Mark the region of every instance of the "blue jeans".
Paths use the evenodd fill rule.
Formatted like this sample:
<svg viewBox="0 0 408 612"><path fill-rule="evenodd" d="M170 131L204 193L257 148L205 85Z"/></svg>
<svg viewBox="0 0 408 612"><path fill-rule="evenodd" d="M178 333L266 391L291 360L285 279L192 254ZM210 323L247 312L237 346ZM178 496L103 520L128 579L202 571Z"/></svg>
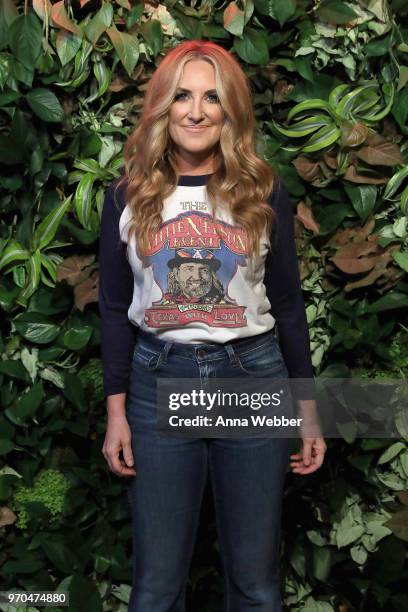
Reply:
<svg viewBox="0 0 408 612"><path fill-rule="evenodd" d="M222 345L206 344L197 345L167 342L140 330L134 353L125 413L132 433L132 447L137 475L127 481L127 491L132 517L133 555L133 582L128 611L133 612L184 612L186 589L204 489L209 475L214 499L217 531L224 576L224 612L281 612L279 549L281 530L281 513L284 479L289 462L290 438L197 438L159 435L156 431L155 387L158 377L198 378L204 381L207 377L242 378L254 376L284 378L289 376L274 332Z"/></svg>

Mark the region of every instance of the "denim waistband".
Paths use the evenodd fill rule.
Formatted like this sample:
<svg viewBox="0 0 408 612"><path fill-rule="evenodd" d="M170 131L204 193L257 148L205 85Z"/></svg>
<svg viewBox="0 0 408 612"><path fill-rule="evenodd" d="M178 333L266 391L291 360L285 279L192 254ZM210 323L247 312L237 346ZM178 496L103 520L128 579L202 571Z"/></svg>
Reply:
<svg viewBox="0 0 408 612"><path fill-rule="evenodd" d="M233 347L235 351L239 352L256 348L268 342L278 341L274 328L266 332L252 336L231 340L224 343L183 343L172 341L168 341L161 339L155 334L147 332L142 329L138 329L138 340L146 346L151 346L151 348L156 348L161 351L166 347L171 348L171 352L177 354L187 357L193 357L203 352L207 355L214 356L218 353L225 353L227 345Z"/></svg>

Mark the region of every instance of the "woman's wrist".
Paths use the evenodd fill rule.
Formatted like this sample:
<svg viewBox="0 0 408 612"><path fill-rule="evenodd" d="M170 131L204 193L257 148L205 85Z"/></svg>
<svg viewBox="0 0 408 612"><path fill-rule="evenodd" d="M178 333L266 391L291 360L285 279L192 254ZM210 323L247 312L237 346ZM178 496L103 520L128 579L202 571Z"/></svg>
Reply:
<svg viewBox="0 0 408 612"><path fill-rule="evenodd" d="M107 396L106 401L107 412L109 416L118 417L125 416L126 412L126 393L120 393L116 394Z"/></svg>

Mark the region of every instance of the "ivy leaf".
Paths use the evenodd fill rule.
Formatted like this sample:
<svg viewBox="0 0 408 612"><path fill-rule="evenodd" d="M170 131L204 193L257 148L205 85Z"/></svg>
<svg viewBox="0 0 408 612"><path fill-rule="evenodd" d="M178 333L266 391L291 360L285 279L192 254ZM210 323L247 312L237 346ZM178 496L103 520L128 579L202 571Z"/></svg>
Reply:
<svg viewBox="0 0 408 612"><path fill-rule="evenodd" d="M0 4L0 49L4 49L7 45L8 32L11 24L19 15L18 9L11 0L4 0Z"/></svg>
<svg viewBox="0 0 408 612"><path fill-rule="evenodd" d="M41 23L37 16L31 11L26 15L21 15L12 21L8 33L8 38L10 47L16 59L27 69L33 70L42 49L42 43L43 35Z"/></svg>
<svg viewBox="0 0 408 612"><path fill-rule="evenodd" d="M159 54L163 46L163 36L161 22L157 19L151 19L143 24L142 29L142 33L143 37L152 51L155 56Z"/></svg>
<svg viewBox="0 0 408 612"><path fill-rule="evenodd" d="M234 44L233 48L244 61L250 64L263 65L269 61L269 53L267 35L265 31L259 31L252 28L245 28L243 39L237 38L234 39Z"/></svg>
<svg viewBox="0 0 408 612"><path fill-rule="evenodd" d="M292 18L296 11L296 0L254 0L255 7L259 13L266 15L279 22L281 27L291 18Z"/></svg>
<svg viewBox="0 0 408 612"><path fill-rule="evenodd" d="M131 77L133 70L137 63L139 58L139 42L136 36L130 36L132 35L119 31L114 25L106 30L119 57L129 76Z"/></svg>
<svg viewBox="0 0 408 612"><path fill-rule="evenodd" d="M236 36L242 36L245 23L244 20L244 11L240 10L235 2L230 2L227 7L224 11L223 19L224 23L224 28L232 34Z"/></svg>
<svg viewBox="0 0 408 612"><path fill-rule="evenodd" d="M21 315L19 315L12 321L16 329L25 339L35 343L45 344L55 339L60 331L60 326L49 321L45 316L40 313L30 312L26 312Z"/></svg>
<svg viewBox="0 0 408 612"><path fill-rule="evenodd" d="M110 3L104 2L100 9L86 27L85 30L85 34L88 40L94 45L102 34L104 32L111 26L113 15L113 8Z"/></svg>
<svg viewBox="0 0 408 612"><path fill-rule="evenodd" d="M44 88L35 88L28 92L26 99L33 112L42 120L48 122L61 122L64 118L64 113L58 99L52 91Z"/></svg>
<svg viewBox="0 0 408 612"><path fill-rule="evenodd" d="M343 24L347 23L358 17L355 11L347 4L338 0L323 0L317 9L317 13L320 19L334 25Z"/></svg>
<svg viewBox="0 0 408 612"><path fill-rule="evenodd" d="M365 222L372 212L376 202L377 192L377 188L373 185L355 186L344 183L344 188L354 208L363 222Z"/></svg>
<svg viewBox="0 0 408 612"><path fill-rule="evenodd" d="M72 33L65 30L60 30L57 34L55 44L58 56L60 60L62 66L64 66L73 59L80 48L82 43L82 39L78 36Z"/></svg>
<svg viewBox="0 0 408 612"><path fill-rule="evenodd" d="M407 272L408 272L408 252L393 252L392 255L393 258L399 266L400 267Z"/></svg>

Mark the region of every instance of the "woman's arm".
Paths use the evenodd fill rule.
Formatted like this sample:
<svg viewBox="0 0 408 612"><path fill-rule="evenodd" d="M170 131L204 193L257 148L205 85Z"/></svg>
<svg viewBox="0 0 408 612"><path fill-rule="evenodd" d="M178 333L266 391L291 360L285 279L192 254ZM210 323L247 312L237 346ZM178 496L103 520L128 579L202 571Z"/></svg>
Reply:
<svg viewBox="0 0 408 612"><path fill-rule="evenodd" d="M126 394L128 386L132 357L137 335L137 328L128 320L128 312L133 296L133 274L126 256L126 244L120 240L119 227L119 220L125 204L124 199L121 195L121 189L117 190L117 196L115 201L114 192L115 180L106 191L102 213L99 242L99 309L101 320L101 353L103 369L104 387L108 410L116 413L124 410Z"/></svg>
<svg viewBox="0 0 408 612"><path fill-rule="evenodd" d="M301 285L294 232L294 213L288 192L281 179L278 186L270 197L269 202L277 214L276 225L273 229L271 239L273 250L268 253L265 264L265 276L264 281L267 296L271 304L271 313L275 317L280 347L291 379L301 378L310 380L295 386L293 380L291 384L296 399L314 399L313 369L311 358L309 333Z"/></svg>

